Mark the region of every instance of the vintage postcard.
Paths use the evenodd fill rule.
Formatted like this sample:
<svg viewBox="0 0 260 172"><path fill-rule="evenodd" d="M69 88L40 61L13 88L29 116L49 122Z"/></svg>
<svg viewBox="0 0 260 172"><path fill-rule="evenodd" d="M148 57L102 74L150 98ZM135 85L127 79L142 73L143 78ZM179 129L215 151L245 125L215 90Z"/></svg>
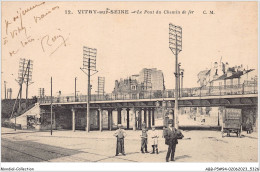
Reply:
<svg viewBox="0 0 260 172"><path fill-rule="evenodd" d="M81 163L87 168L94 162L108 164L113 162L112 169L126 163L126 167L147 162L145 170L188 170L189 166L182 164L180 169L180 163L209 163L189 170L218 171L258 171L258 130L258 1L233 2L229 1L189 2L97 2L83 1L79 2L57 1L1 1L1 8L1 153L2 171L31 171L44 170L33 166L42 162L62 162L56 166L65 171L69 169L67 162ZM23 162L32 164L24 166L13 166L9 163ZM229 165L222 162L230 163L234 162L247 164ZM80 165L72 170L80 170Z"/></svg>

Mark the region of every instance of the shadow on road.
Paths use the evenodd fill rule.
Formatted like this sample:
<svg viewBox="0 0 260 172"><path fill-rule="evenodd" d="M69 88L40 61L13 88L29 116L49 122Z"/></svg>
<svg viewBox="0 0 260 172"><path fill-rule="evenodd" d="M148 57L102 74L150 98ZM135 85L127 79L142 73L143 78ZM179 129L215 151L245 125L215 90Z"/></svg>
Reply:
<svg viewBox="0 0 260 172"><path fill-rule="evenodd" d="M259 139L257 137L253 137L248 135L241 135L241 138L248 137L246 138L255 139Z"/></svg>
<svg viewBox="0 0 260 172"><path fill-rule="evenodd" d="M187 158L190 158L192 156L186 155L181 155L183 156L179 156L175 157L175 161L176 160Z"/></svg>

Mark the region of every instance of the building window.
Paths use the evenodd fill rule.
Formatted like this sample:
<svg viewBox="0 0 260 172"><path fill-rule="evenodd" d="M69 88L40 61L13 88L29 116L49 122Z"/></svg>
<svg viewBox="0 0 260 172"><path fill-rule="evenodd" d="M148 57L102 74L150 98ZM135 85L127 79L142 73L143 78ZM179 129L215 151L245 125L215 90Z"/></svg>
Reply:
<svg viewBox="0 0 260 172"><path fill-rule="evenodd" d="M132 85L131 88L132 90L136 90L136 86L134 85Z"/></svg>

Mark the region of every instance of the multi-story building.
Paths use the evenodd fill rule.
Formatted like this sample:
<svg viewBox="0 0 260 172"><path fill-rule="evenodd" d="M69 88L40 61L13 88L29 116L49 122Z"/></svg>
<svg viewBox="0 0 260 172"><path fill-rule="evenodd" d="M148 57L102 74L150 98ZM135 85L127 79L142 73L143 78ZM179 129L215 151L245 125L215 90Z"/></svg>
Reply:
<svg viewBox="0 0 260 172"><path fill-rule="evenodd" d="M142 92L146 91L157 90L163 90L165 89L163 72L160 70L155 69L157 68L153 68L149 69L145 68L138 73L140 74L133 75L125 79L116 80L115 82L115 86L113 92L113 94L117 95L120 94L125 96L138 97L142 95Z"/></svg>
<svg viewBox="0 0 260 172"><path fill-rule="evenodd" d="M215 62L213 66L209 69L201 71L198 74L198 82L200 87L215 86L228 86L239 85L243 84L256 83L257 81L257 71L254 69L245 69L242 64L239 66L229 67L229 65L226 61L226 63L220 62L221 63Z"/></svg>
<svg viewBox="0 0 260 172"><path fill-rule="evenodd" d="M164 80L163 72L160 70L155 69L157 68L153 68L149 69L145 68L139 72L138 83L143 85L143 90L163 90L165 89Z"/></svg>

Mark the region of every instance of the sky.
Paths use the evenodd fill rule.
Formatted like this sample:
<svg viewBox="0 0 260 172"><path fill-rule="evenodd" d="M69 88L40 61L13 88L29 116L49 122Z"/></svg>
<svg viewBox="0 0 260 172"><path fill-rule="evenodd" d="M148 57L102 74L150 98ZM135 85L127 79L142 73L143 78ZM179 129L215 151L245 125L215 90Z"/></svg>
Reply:
<svg viewBox="0 0 260 172"><path fill-rule="evenodd" d="M105 77L105 93L111 93L114 87L115 80L137 74L143 68L156 68L163 71L166 89L174 89L175 56L169 48L169 22L182 27L183 31L182 39L183 43L182 50L178 56L179 60L184 71L184 87L186 88L198 86L197 79L198 72L210 67L215 61L220 61L221 57L223 62L228 62L230 66L241 65L258 70L258 43L257 2L47 2L43 3L37 2L2 2L2 53L1 57L2 85L2 99L4 95L4 81L7 81L7 88L13 88L13 99L17 96L20 87L15 80L18 76L19 63L20 57L33 60L32 83L29 87L29 98L38 94L38 88L45 88L45 94L50 96L51 76L53 80L53 95L57 95L59 90L65 95L74 93L74 80L77 76L77 89L81 95L87 93L87 75L81 71L83 56L83 46L97 49L97 73L91 77L92 93L97 90L97 76ZM78 10L95 10L99 11L122 10L129 10L128 14L93 14L78 14ZM163 14L168 10L176 14ZM143 14L131 13L138 10ZM23 97L25 97L25 89L23 89ZM67 14L69 9L73 14ZM212 10L215 14L208 14ZM161 14L155 13L161 10ZM189 10L193 13L188 14ZM185 9L186 13L182 13Z"/></svg>

